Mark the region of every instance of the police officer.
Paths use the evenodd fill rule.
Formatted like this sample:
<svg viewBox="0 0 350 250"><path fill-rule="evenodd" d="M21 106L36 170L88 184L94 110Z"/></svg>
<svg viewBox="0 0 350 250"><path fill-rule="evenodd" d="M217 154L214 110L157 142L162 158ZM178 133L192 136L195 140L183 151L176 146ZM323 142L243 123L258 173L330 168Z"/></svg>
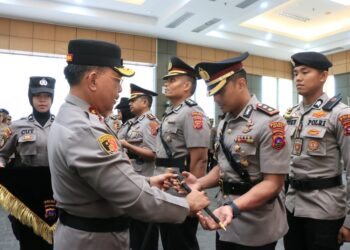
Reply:
<svg viewBox="0 0 350 250"><path fill-rule="evenodd" d="M199 178L206 173L207 159L207 153L209 145L209 137L210 135L209 122L201 107L190 98L196 90L196 75L195 70L180 59L176 57L172 57L169 63L168 70L168 74L162 78L165 80L163 90L164 94L169 100L171 104L166 110L160 125L157 140L157 146L156 159L157 171L164 172L167 168L172 167L174 171L181 172L185 170L189 171ZM161 224L160 229L163 246L165 250L176 249L199 249L196 234L199 220L195 217L188 217L184 224Z"/></svg>
<svg viewBox="0 0 350 250"><path fill-rule="evenodd" d="M130 120L130 125L124 139L120 140L122 145L126 150L135 171L144 176L151 176L154 174L155 162L156 140L157 131L159 122L157 118L151 113L150 109L152 105L152 97L157 95L157 93L151 91L140 87L134 84L130 84L130 88L131 94L129 100L130 110L136 116ZM131 249L136 250L140 249L145 250L147 249L152 250L158 249L158 230L157 226L152 224L143 222L138 220L131 220L130 229L130 245Z"/></svg>
<svg viewBox="0 0 350 250"><path fill-rule="evenodd" d="M192 175L187 178L187 182L195 184L193 188L204 189L220 185L219 208L213 212L226 224L231 223L226 231L219 230L217 236L216 249L224 250L228 249L233 250L253 249L266 250L275 249L276 243L288 230L285 207L279 195L283 187L285 175L289 168L289 142L285 135L286 129L285 120L279 115L277 110L259 102L255 96L250 94L245 71L242 63L248 56L247 52L238 57L229 59L222 62L212 63L203 62L196 65L199 74L206 82L209 95L214 96L214 100L225 115L218 125L215 149L218 161L218 165L204 177L197 179ZM209 217L201 216L200 220L204 229L220 229L218 225Z"/></svg>
<svg viewBox="0 0 350 250"><path fill-rule="evenodd" d="M10 127L10 135L5 143L0 149L0 166L6 166L11 155L15 153L15 167L41 167L48 166L47 143L47 139L49 131L54 120L54 115L51 114L50 110L53 101L54 95L55 79L47 76L32 76L30 79L28 93L29 101L34 111L27 117L14 122ZM12 216L10 216L12 227L16 237L20 241L20 250L31 249L52 249L52 245L49 244L40 237L33 233L32 229L24 225Z"/></svg>
<svg viewBox="0 0 350 250"><path fill-rule="evenodd" d="M122 123L120 128L118 131L118 138L120 139L124 139L129 128L131 124L131 119L135 117L135 116L130 110L129 102L129 98L125 97L122 97L119 103L115 108L118 109L118 119L122 121Z"/></svg>
<svg viewBox="0 0 350 250"><path fill-rule="evenodd" d="M346 188L342 183L342 167L340 161L344 159L344 166L348 171L350 164L350 108L341 102L341 95L330 98L322 91L328 75L328 70L333 64L323 55L316 52L303 52L295 54L291 57L294 69L294 79L298 93L303 97L302 101L294 107L289 109L285 115L288 125L292 141L292 156L290 178L290 184L286 199L286 204L290 229L284 240L285 248L289 250L293 249L308 250L314 249L323 250L332 250L339 249L341 242L350 240L350 232L349 201L346 203ZM348 182L347 187L348 193L350 186Z"/></svg>
<svg viewBox="0 0 350 250"><path fill-rule="evenodd" d="M9 137L11 133L9 126L11 123L8 118L9 116L9 112L5 109L1 108L0 111L0 148L4 145L6 141ZM1 164L0 167L2 166Z"/></svg>
<svg viewBox="0 0 350 250"><path fill-rule="evenodd" d="M181 223L191 211L195 212L209 204L208 198L202 193L194 192L183 198L172 196L158 189L172 174L150 177L145 177L136 173L133 169L127 156L122 149L119 141L105 123L101 115L112 109L121 90L120 80L124 77L131 77L135 71L124 67L119 46L106 42L82 39L70 41L68 46L67 65L63 71L70 86L70 91L65 103L61 107L49 134L48 145L48 150L54 197L57 201L60 213L56 231L54 236L55 250L75 250L116 249L125 250L129 248L129 234L128 229L129 217L145 221Z"/></svg>

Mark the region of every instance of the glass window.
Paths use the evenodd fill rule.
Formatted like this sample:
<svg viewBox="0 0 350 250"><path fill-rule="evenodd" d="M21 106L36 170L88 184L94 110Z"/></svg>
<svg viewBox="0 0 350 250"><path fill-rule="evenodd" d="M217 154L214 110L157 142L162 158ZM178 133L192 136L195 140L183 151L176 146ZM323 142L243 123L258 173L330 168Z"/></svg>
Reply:
<svg viewBox="0 0 350 250"><path fill-rule="evenodd" d="M288 79L286 79L278 78L278 103L277 108L279 109L281 114L284 114L287 110L287 109L292 107L293 105L293 84L292 80Z"/></svg>
<svg viewBox="0 0 350 250"><path fill-rule="evenodd" d="M271 77L263 76L262 79L262 98L261 102L270 106L273 107L277 108L277 80L275 77Z"/></svg>
<svg viewBox="0 0 350 250"><path fill-rule="evenodd" d="M50 111L56 115L58 111L69 91L69 86L65 79L63 72L64 67L67 65L64 56L57 57L39 56L16 54L0 53L0 71L2 78L0 85L0 108L4 108L9 111L14 120L27 116L32 112L32 108L29 103L28 96L28 92L29 76L50 76L56 79L55 93L53 105ZM128 86L131 82L151 90L155 89L155 66L144 65L125 63L126 66L136 70L135 76L131 78L127 78L123 83L123 90L120 96L129 96L130 91Z"/></svg>
<svg viewBox="0 0 350 250"><path fill-rule="evenodd" d="M197 80L197 86L196 91L193 97L192 97L204 111L209 118L214 118L215 121L215 104L213 98L213 96L208 96L207 93L207 87L204 81L205 80L199 79L201 80Z"/></svg>

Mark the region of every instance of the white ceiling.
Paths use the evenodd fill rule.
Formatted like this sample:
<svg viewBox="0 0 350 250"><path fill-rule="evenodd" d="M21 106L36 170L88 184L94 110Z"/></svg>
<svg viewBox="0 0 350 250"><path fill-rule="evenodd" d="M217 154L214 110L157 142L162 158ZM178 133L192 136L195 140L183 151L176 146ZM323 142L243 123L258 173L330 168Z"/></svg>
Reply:
<svg viewBox="0 0 350 250"><path fill-rule="evenodd" d="M252 54L280 59L289 60L290 55L299 51L307 50L322 51L333 50L333 52L350 49L350 34L348 30L333 34L311 42L306 42L296 38L291 38L282 34L277 34L244 27L239 24L279 7L286 5L294 14L313 19L324 14L343 7L329 0L147 0L141 5L136 5L119 2L118 0L0 0L0 16L19 19L90 28L136 34L174 40L181 42L242 52L247 50ZM186 13L190 17L175 28L166 27L171 23ZM200 32L191 31L213 19L218 21ZM235 7L240 3L246 1L254 3L245 8Z"/></svg>

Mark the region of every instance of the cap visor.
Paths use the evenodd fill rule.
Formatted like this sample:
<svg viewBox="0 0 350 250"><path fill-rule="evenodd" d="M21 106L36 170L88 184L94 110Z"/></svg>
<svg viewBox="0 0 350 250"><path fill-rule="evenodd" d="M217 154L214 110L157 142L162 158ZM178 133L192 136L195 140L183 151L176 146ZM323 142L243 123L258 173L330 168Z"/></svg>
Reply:
<svg viewBox="0 0 350 250"><path fill-rule="evenodd" d="M53 95L54 94L54 90L50 88L44 87L41 87L37 88L31 88L31 90L30 90L32 94L44 93L48 93Z"/></svg>
<svg viewBox="0 0 350 250"><path fill-rule="evenodd" d="M124 67L113 67L114 70L123 76L128 77L132 77L135 73L135 71L131 69Z"/></svg>
<svg viewBox="0 0 350 250"><path fill-rule="evenodd" d="M167 80L169 77L183 75L189 75L185 73L170 73L170 74L163 76L162 80L163 78L163 80Z"/></svg>

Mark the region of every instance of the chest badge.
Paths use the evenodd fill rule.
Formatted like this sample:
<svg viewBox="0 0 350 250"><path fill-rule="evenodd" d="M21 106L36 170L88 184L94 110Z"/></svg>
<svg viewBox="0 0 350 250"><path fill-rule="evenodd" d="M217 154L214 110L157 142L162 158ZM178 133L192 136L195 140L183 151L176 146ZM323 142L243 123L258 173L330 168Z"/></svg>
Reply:
<svg viewBox="0 0 350 250"><path fill-rule="evenodd" d="M326 116L327 114L328 113L322 110L320 110L315 112L311 115L316 118L321 118Z"/></svg>
<svg viewBox="0 0 350 250"><path fill-rule="evenodd" d="M303 139L301 138L296 138L294 142L292 153L294 155L300 156L301 155L303 143Z"/></svg>
<svg viewBox="0 0 350 250"><path fill-rule="evenodd" d="M310 140L308 143L308 150L311 151L317 151L319 149L320 145L320 143L318 141L314 140Z"/></svg>

